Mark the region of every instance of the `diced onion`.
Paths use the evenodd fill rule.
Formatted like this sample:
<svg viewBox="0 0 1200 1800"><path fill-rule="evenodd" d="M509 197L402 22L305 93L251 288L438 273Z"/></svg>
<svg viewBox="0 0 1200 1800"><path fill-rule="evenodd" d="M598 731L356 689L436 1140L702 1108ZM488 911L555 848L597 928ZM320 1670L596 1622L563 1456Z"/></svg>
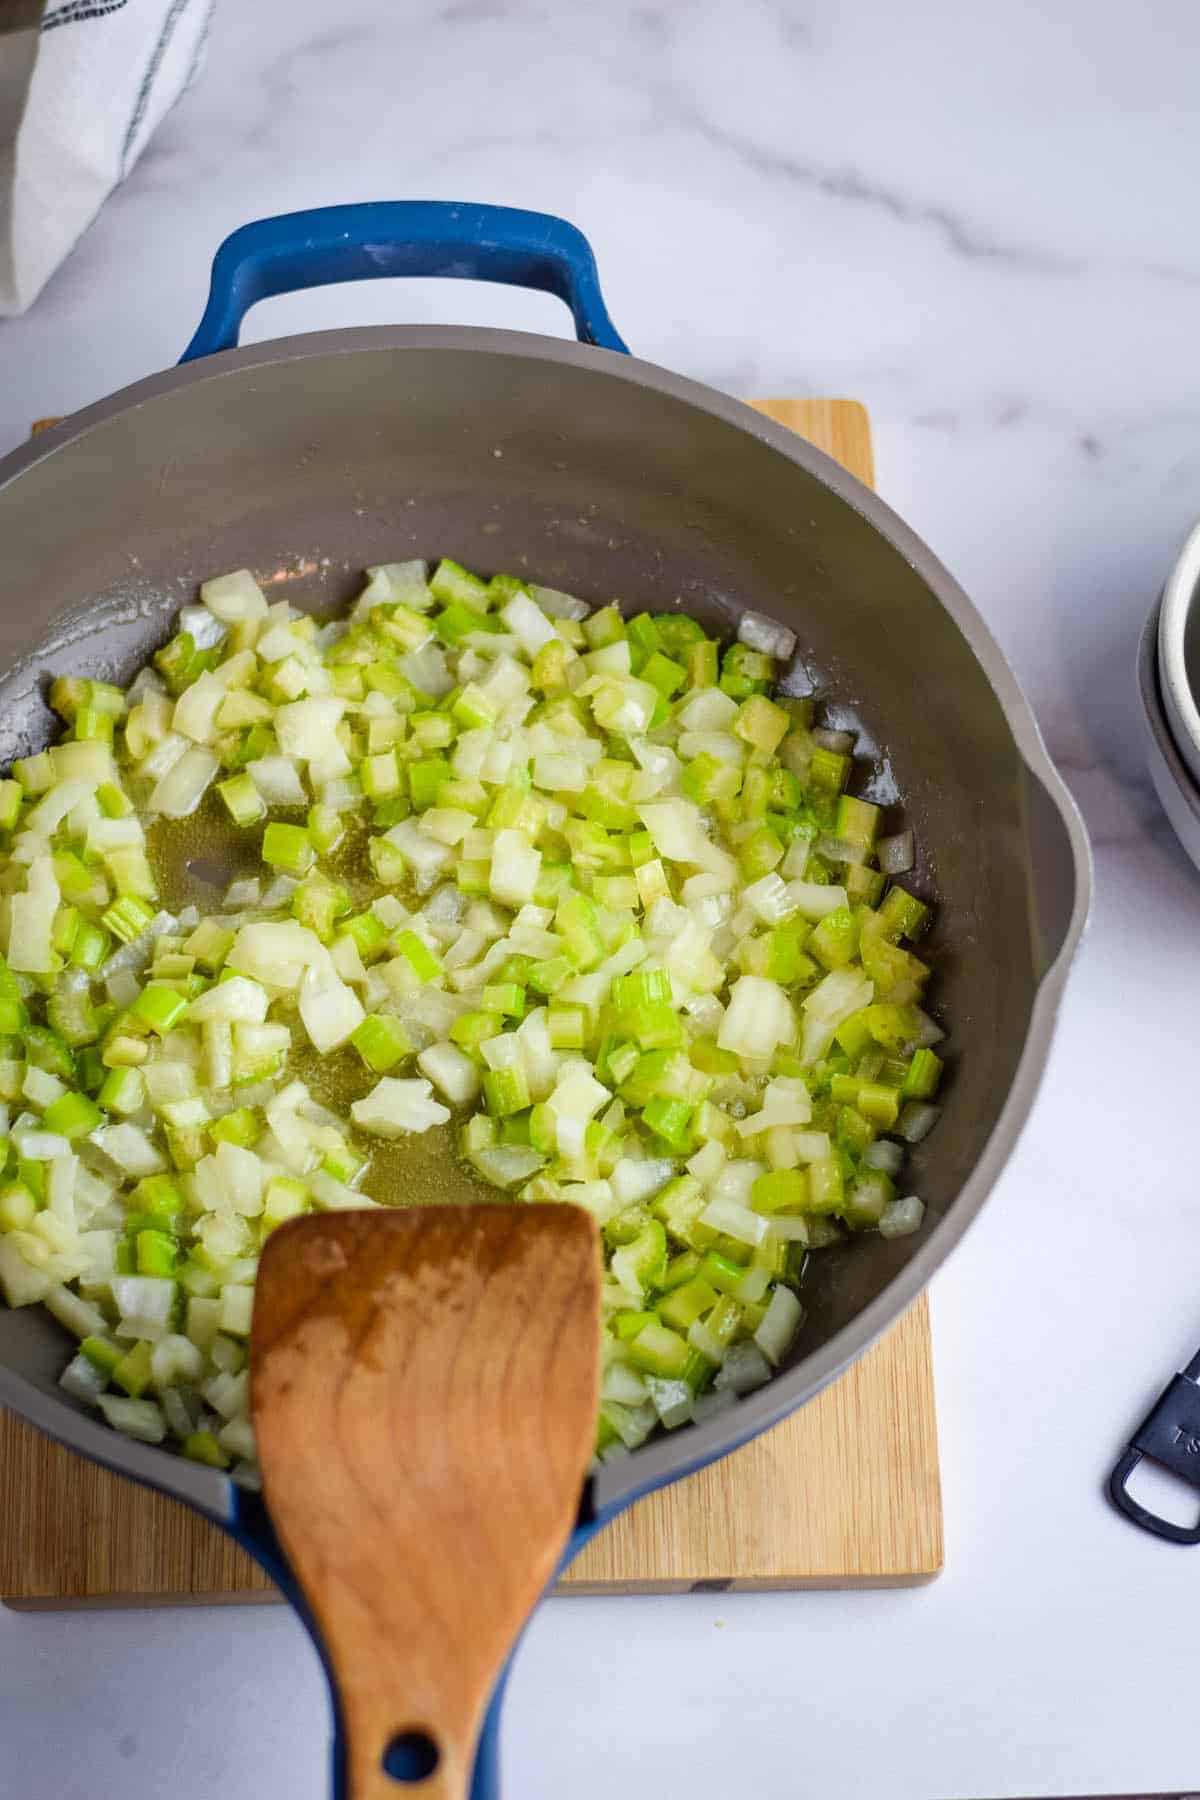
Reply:
<svg viewBox="0 0 1200 1800"><path fill-rule="evenodd" d="M738 627L738 641L757 651L762 652L784 662L790 659L796 647L796 637L795 633L766 616L757 612L747 611L742 614Z"/></svg>
<svg viewBox="0 0 1200 1800"><path fill-rule="evenodd" d="M631 1454L655 1432L710 1419L785 1363L804 1315L796 1291L811 1255L868 1229L899 1237L922 1228L922 1201L894 1197L906 1152L936 1121L941 1029L922 1009L926 907L886 881L912 866L912 832L879 837L878 782L848 770L851 714L830 705L816 730L796 670L771 689L796 635L766 615L747 612L725 651L677 610L631 616L505 575L488 580L449 561L376 563L350 613L320 625L240 569L207 583L129 690L63 675L48 695L70 726L64 743L17 762L4 785L0 994L10 1055L0 1058L0 1129L16 1160L0 1201L0 1290L14 1307L42 1303L81 1346L61 1376L64 1394L146 1443L168 1442L251 1487L257 1480L247 1361L259 1254L270 1232L302 1214L408 1200L378 1142L449 1126L471 1176L520 1203L576 1203L603 1231L600 1460ZM185 820L201 806L230 820L241 868L221 899L155 912L156 817Z"/></svg>

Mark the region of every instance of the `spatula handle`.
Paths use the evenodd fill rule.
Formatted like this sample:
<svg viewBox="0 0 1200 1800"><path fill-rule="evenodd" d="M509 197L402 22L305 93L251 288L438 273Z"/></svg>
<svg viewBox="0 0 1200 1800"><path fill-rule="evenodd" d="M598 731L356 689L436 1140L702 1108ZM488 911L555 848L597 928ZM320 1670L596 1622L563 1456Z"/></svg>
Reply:
<svg viewBox="0 0 1200 1800"><path fill-rule="evenodd" d="M395 1800L417 1783L423 1800L467 1800L483 1713L513 1644L560 1558L575 1518L592 1446L598 1375L599 1262L594 1221L579 1208L555 1206L357 1212L300 1220L271 1235L259 1269L252 1344L253 1406L266 1503L324 1649L340 1718L346 1800Z"/></svg>

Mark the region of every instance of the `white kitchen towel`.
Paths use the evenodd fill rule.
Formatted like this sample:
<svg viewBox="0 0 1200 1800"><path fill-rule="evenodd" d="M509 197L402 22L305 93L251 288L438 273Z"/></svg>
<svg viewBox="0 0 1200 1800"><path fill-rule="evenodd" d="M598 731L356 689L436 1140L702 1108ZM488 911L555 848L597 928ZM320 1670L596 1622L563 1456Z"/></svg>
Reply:
<svg viewBox="0 0 1200 1800"><path fill-rule="evenodd" d="M202 59L212 0L0 0L0 314L18 313L27 308L93 218L107 196L132 167L162 118L196 74Z"/></svg>

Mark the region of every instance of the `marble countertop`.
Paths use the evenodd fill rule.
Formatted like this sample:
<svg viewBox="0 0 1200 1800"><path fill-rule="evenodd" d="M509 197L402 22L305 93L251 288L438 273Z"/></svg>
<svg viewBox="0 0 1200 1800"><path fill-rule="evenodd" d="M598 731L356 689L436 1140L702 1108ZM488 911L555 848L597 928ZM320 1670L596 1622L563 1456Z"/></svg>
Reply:
<svg viewBox="0 0 1200 1800"><path fill-rule="evenodd" d="M212 248L247 217L339 200L412 196L500 200L566 214L590 234L616 325L638 353L737 394L837 393L865 400L875 423L880 489L959 575L1010 657L1086 818L1096 851L1096 904L1036 1112L992 1202L932 1289L947 1534L946 1573L923 1591L550 1602L529 1631L510 1690L505 1739L510 1794L533 1800L650 1796L686 1780L692 1800L852 1800L1169 1791L1198 1781L1193 1719L1200 1560L1120 1522L1100 1497L1103 1470L1165 1376L1200 1343L1200 1186L1195 1177L1195 1028L1183 978L1195 965L1200 882L1171 839L1142 766L1133 673L1136 636L1181 538L1200 513L1200 245L1193 241L1200 19L1183 0L965 8L953 0L763 0L539 5L535 0L262 0L254 9L218 4L207 70L27 318L0 325L0 450L20 441L31 417L70 410L177 357L201 312ZM0 1618L0 1784L36 1799L317 1800L324 1795L326 1711L316 1664L298 1625L278 1610ZM252 316L246 336L407 317L566 330L555 301L493 289L391 283L271 301Z"/></svg>

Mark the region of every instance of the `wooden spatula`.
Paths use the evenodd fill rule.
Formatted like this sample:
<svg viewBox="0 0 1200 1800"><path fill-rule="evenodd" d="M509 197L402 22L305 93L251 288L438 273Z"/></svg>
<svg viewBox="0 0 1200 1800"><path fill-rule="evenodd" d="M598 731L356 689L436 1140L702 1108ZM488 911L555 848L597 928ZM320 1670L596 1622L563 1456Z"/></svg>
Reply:
<svg viewBox="0 0 1200 1800"><path fill-rule="evenodd" d="M323 1641L342 1714L348 1800L398 1800L399 1782L421 1780L422 1800L463 1800L469 1791L476 1741L491 1689L526 1619L553 1573L574 1523L594 1440L598 1377L600 1264L595 1223L584 1210L563 1204L349 1211L300 1219L271 1234L259 1267L252 1336L252 1404L267 1508Z"/></svg>

